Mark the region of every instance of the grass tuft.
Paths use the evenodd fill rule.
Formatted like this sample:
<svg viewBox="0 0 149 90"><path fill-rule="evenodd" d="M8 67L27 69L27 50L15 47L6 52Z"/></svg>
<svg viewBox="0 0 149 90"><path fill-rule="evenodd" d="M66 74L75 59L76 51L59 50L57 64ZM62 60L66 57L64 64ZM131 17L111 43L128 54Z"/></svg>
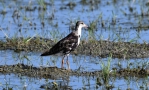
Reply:
<svg viewBox="0 0 149 90"><path fill-rule="evenodd" d="M102 62L101 61L102 73L102 78L104 83L107 84L108 84L110 72L110 68L112 57L112 53L109 58L108 59L108 60L106 64Z"/></svg>

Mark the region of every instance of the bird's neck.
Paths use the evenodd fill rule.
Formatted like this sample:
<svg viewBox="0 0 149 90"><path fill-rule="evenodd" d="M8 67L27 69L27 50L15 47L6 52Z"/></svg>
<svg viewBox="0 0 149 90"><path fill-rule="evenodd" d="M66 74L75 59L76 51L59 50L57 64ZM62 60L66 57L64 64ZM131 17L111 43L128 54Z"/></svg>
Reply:
<svg viewBox="0 0 149 90"><path fill-rule="evenodd" d="M76 36L77 36L81 37L81 30L82 28L81 27L77 27L74 32Z"/></svg>

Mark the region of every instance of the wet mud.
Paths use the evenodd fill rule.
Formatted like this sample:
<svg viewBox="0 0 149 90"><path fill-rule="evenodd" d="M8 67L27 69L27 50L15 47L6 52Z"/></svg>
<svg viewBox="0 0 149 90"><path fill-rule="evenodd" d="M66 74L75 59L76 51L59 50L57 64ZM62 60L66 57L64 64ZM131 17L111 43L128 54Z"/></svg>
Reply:
<svg viewBox="0 0 149 90"><path fill-rule="evenodd" d="M100 86L105 83L108 82L107 80L112 77L124 78L127 77L136 77L143 78L149 76L149 69L147 68L122 68L118 69L118 68L112 70L106 73L103 73L105 72L101 70L91 71L69 70L56 67L43 67L45 66L40 67L36 67L23 64L16 64L14 65L0 65L0 74L5 75L10 74L14 74L20 76L25 76L35 78L41 78L55 80L64 80L60 82L55 83L54 81L50 83L43 85L40 86L40 88L45 89L53 89L58 90L62 88L68 90L72 90L71 86L67 85L66 86L63 81L70 81L69 80L70 76L81 77L96 77L98 81L99 77L103 77L99 79L102 79L103 83L100 82L100 81L96 83ZM104 41L102 40L98 41L92 40L88 40L90 41L81 41L81 43L77 49L71 54L78 55L78 54L85 55L98 56L102 58L104 57L108 57L112 55L112 58L144 58L149 56L149 44L144 43L140 44L139 43L121 42ZM20 51L33 52L42 52L52 47L52 46L57 42L52 40L38 37L39 38L25 38L27 39L22 38L10 39L6 39L6 41L0 41L0 50L13 50L17 53L22 52ZM113 88L113 86L109 86L105 88Z"/></svg>
<svg viewBox="0 0 149 90"><path fill-rule="evenodd" d="M148 57L149 55L149 44L144 43L144 44L133 43L127 42L119 42L103 41L99 41L91 40L89 41L82 41L78 48L73 52L72 53L76 55L79 54L90 55L94 56L107 57L110 55L112 55L112 57L119 58L141 58ZM15 65L1 65L0 68L0 73L8 74L10 73L19 74L31 77L46 78L54 79L63 78L67 79L68 77L73 75L78 76L97 76L102 74L102 71L85 72L68 70L55 67L35 67L22 64L17 64ZM18 53L22 51L37 52L41 52L53 46L56 43L52 40L40 38L31 38L33 39L27 38L28 39L21 38L17 38L16 40L8 39L5 41L0 41L0 48L1 50L5 50L10 49L8 50L13 50ZM125 69L113 70L108 74L119 76L144 76L149 75L149 71L148 69L140 68L137 68L133 69Z"/></svg>
<svg viewBox="0 0 149 90"><path fill-rule="evenodd" d="M111 54L113 58L144 58L149 57L149 44L145 43L140 44L140 43L122 42L117 42L101 40L100 41L94 40L91 40L87 41L81 41L81 43L78 47L72 54L78 55L79 54L85 55L98 56L102 58L107 57L109 57ZM52 47L56 42L52 40L44 38L37 37L39 38L25 38L27 39L22 38L10 39L6 39L6 41L0 41L0 48L1 50L5 50L9 49L10 50L14 50L16 52L24 51L35 52L37 51L42 53L44 51Z"/></svg>
<svg viewBox="0 0 149 90"><path fill-rule="evenodd" d="M31 77L42 78L47 78L55 80L62 78L66 80L69 79L69 76L100 76L102 75L102 71L94 71L90 72L82 71L84 72L80 71L76 71L76 70L74 71L60 68L54 67L35 67L27 65L21 64L18 64L14 65L1 65L0 68L0 73L4 74L8 74L13 73L19 75ZM132 76L141 77L148 76L149 74L149 70L147 69L139 68L141 69L137 68L139 69L127 69L113 70L109 72L109 75L112 76Z"/></svg>

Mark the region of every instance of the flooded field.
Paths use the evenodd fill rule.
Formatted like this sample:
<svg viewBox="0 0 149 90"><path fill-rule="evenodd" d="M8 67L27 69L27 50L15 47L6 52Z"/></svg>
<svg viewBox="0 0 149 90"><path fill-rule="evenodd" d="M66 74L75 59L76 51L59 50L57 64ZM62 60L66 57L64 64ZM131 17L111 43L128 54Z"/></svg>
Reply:
<svg viewBox="0 0 149 90"><path fill-rule="evenodd" d="M148 90L149 88L149 36L148 38L149 32L149 0L75 0L77 1L69 0L9 0L0 0L0 89L5 90ZM66 70L67 66L65 62L65 68L60 68L62 56L58 55L53 55L46 57L41 57L40 54L44 51L50 48L58 41L74 30L75 24L78 20L85 22L90 28L82 30L81 42L78 48L73 52L69 55L69 59L71 70Z"/></svg>

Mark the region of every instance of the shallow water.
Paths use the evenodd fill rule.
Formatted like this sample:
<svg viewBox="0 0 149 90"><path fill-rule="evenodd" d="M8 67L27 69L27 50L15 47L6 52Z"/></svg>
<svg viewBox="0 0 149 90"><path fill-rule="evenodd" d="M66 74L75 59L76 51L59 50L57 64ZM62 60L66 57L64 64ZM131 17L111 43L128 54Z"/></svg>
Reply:
<svg viewBox="0 0 149 90"><path fill-rule="evenodd" d="M33 78L25 76L19 76L19 74L15 75L16 74L9 74L4 75L2 74L0 75L1 81L1 89L4 88L6 88L6 82L8 85L8 87L12 87L15 89L21 89L26 88L27 90L30 89L40 89L40 86L43 85L49 85L48 83L56 82L57 83L64 83L65 81L67 88L68 86L71 87L73 89L84 89L82 88L90 89L101 89L105 88L104 85L98 86L97 84L96 86L96 79L99 77L102 83L102 77L100 76L93 77L91 76L70 76L69 78L65 79L60 78L56 80L48 79ZM1 59L0 58L1 65L13 65L19 63L23 63L27 65L32 65L38 67L51 67L55 66L60 67L61 63L61 58L56 56L42 57L39 56L39 53L32 53L22 52L18 54L19 53L15 53L12 51L9 50L5 51L0 51ZM95 71L100 70L102 69L101 64L101 62L104 62L106 64L108 59L106 58L93 57L89 56L81 56L83 55L78 56L70 55L69 59L70 65L72 70L83 71ZM115 86L112 88L115 90L116 90L119 88L126 88L124 89L130 88L137 89L142 85L146 88L148 87L148 83L148 79L144 78L134 77L111 77L109 80L109 85ZM111 71L113 67L114 68L120 69L123 68L137 68L138 66L142 67L147 68L149 63L148 62L148 58L147 58L143 60L141 59L135 59L128 60L116 59L112 59L111 64ZM147 87L144 85L141 83L143 83L147 84ZM65 67L67 68L67 66L65 63ZM138 87L135 87L137 83ZM147 66L142 66L142 65L146 65ZM28 60L26 59L27 57L28 59ZM25 56L26 58L23 57Z"/></svg>
<svg viewBox="0 0 149 90"><path fill-rule="evenodd" d="M112 1L107 0L96 2L99 0L93 0L89 1L83 0L70 1L58 0L45 0L47 9L45 11L41 8L45 6L42 2L42 0L29 0L31 1L25 0L21 1L17 0L10 1L0 1L0 29L1 27L0 34L0 40L5 40L6 38L27 37L38 37L49 38L55 40L59 40L66 35L71 32L70 27L75 25L74 23L78 20L83 20L88 26L92 22L96 22L96 27L92 30L95 30L91 35L89 31L83 29L82 32L83 34L81 39L87 40L93 37L98 40L108 40L117 42L120 41L142 43L148 43L149 41L148 35L149 35L148 15L149 11L148 4L147 0L120 0L122 1L114 0L110 0ZM59 79L57 80L33 78L25 76L21 76L14 74L0 74L0 89L8 88L9 87L15 89L24 89L31 90L29 89L41 90L40 86L49 83L54 82L59 83L64 83L63 85L69 86L73 89L105 89L104 84L100 86L95 83L98 77L102 83L102 76L92 77L83 77L70 76L68 80ZM0 51L0 65L11 65L19 63L23 63L28 65L32 65L36 67L44 66L45 67L51 67L55 66L60 67L61 65L61 60L62 56L58 56L40 57L41 52L24 52L16 53L10 50L6 50L4 51ZM101 58L97 56L95 57L83 55L70 55L69 60L72 70L87 71L94 71L103 69L101 64L103 61L106 65L108 58ZM122 89L143 89L149 88L148 77L142 78L136 77L111 77L108 84L114 86L113 90ZM116 58L111 60L110 69L117 68L117 69L126 68L135 68L140 67L148 69L148 58L140 59L120 59ZM75 6L67 5L71 2L75 2ZM24 8L34 9L36 10L28 10ZM2 13L6 12L6 14Z"/></svg>

